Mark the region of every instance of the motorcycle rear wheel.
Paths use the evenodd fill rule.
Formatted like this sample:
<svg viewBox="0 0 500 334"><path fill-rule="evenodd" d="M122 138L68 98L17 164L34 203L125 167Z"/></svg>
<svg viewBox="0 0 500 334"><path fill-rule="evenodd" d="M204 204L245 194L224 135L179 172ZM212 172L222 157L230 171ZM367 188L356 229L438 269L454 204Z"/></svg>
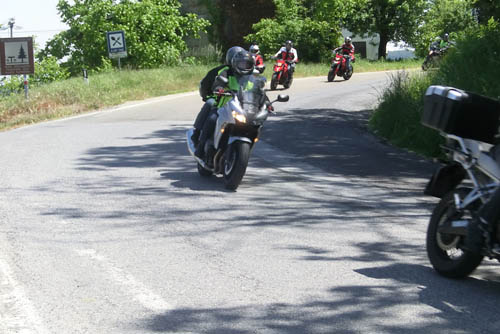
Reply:
<svg viewBox="0 0 500 334"><path fill-rule="evenodd" d="M440 274L449 278L462 278L466 277L474 271L479 265L483 259L482 255L463 250L458 246L464 241L462 236L446 234L438 232L438 229L451 219L461 219L463 215L458 213L455 209L454 198L454 194L456 193L463 198L468 193L463 189L456 189L445 195L434 209L430 220L427 232L426 245L427 253L430 261L435 270Z"/></svg>
<svg viewBox="0 0 500 334"><path fill-rule="evenodd" d="M250 143L246 142L236 141L227 149L226 153L227 155L225 159L223 173L225 184L226 189L232 190L236 190L241 182L242 179L245 174L249 159L250 153Z"/></svg>
<svg viewBox="0 0 500 334"><path fill-rule="evenodd" d="M292 84L293 80L293 76L292 78L288 79L286 83L285 81L284 88L286 89L290 88Z"/></svg>
<svg viewBox="0 0 500 334"><path fill-rule="evenodd" d="M351 66L349 71L348 69L343 75L344 80L349 80L352 76L353 72L353 68Z"/></svg>
<svg viewBox="0 0 500 334"><path fill-rule="evenodd" d="M278 81L278 73L273 73L270 86L272 91L277 89Z"/></svg>

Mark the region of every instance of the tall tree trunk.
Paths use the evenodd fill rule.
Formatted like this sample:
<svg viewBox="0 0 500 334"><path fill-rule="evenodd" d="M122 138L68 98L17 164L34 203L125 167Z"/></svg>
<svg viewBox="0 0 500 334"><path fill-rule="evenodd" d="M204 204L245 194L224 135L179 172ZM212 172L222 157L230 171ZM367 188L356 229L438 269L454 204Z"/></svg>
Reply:
<svg viewBox="0 0 500 334"><path fill-rule="evenodd" d="M379 59L382 58L386 59L386 47L389 40L388 36L382 33L379 33L380 37L380 42L378 50L378 57Z"/></svg>

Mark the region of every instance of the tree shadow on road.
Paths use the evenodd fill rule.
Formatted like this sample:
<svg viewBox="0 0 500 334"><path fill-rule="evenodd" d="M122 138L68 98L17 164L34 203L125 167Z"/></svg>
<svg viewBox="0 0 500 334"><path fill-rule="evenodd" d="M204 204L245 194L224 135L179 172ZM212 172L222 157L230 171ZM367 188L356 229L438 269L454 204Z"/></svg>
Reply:
<svg viewBox="0 0 500 334"><path fill-rule="evenodd" d="M398 263L385 266L364 268L355 271L366 278L370 283L366 285L349 285L332 287L321 297L313 297L309 300L296 304L288 303L250 304L231 307L197 308L181 307L143 320L140 329L158 333L281 333L285 334L322 333L418 333L422 334L435 333L498 333L500 324L497 320L497 302L500 297L500 283L480 280L472 278L460 281L437 278L435 273L429 268L424 266ZM409 315L400 321L394 315L402 313Z"/></svg>
<svg viewBox="0 0 500 334"><path fill-rule="evenodd" d="M388 178L415 177L420 178L430 176L435 167L434 163L416 154L386 144L382 139L375 136L368 130L368 123L372 110L351 111L332 109L292 109L270 119L263 131L262 138L277 147L331 173L355 177Z"/></svg>

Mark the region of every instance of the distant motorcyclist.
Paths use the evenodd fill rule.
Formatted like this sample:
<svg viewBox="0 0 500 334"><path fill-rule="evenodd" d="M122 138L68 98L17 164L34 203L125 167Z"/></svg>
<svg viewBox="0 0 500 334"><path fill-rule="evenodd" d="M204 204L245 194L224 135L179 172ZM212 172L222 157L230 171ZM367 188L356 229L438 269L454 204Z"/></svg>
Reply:
<svg viewBox="0 0 500 334"><path fill-rule="evenodd" d="M436 37L435 41L430 44L429 48L429 52L426 57L422 65L422 69L425 70L427 69L429 63L433 57L438 57L444 54L454 43L449 40L449 34L445 33L442 38L438 36L439 37Z"/></svg>
<svg viewBox="0 0 500 334"><path fill-rule="evenodd" d="M200 82L199 88L199 92L202 99L205 103L198 114L194 123L194 127L193 134L191 138L196 148L199 141L199 137L204 124L206 120L212 109L216 108L216 96L214 96L212 88L215 80L218 74L225 68L229 68L232 57L238 52L244 50L242 47L236 46L231 48L226 52L225 63L214 68L210 70Z"/></svg>
<svg viewBox="0 0 500 334"><path fill-rule="evenodd" d="M230 66L226 66L219 71L212 86L212 92L219 92L221 93L228 90L235 92L239 91L239 84L238 79L244 75L252 74L255 66L255 61L251 54L247 51L243 49L239 50L238 48L235 54L230 48L226 56L226 62L230 58L229 62ZM217 114L217 109L225 105L231 98L227 96L219 96L216 100L214 107L210 109L210 112L204 123L196 150L194 155L203 160L204 156L204 149L206 141L210 138L214 131L218 115Z"/></svg>
<svg viewBox="0 0 500 334"><path fill-rule="evenodd" d="M255 68L259 73L263 73L265 69L264 61L262 56L260 53L260 49L258 45L256 44L254 44L250 46L249 50L250 54L254 57L255 61Z"/></svg>
<svg viewBox="0 0 500 334"><path fill-rule="evenodd" d="M292 79L296 64L298 61L298 55L297 50L293 47L293 43L291 40L287 40L285 44L272 58L273 59L281 59L286 61L289 65L289 75Z"/></svg>
<svg viewBox="0 0 500 334"><path fill-rule="evenodd" d="M353 44L352 45L352 41L351 37L347 36L346 36L344 40L344 44L341 45L343 46L338 47L333 50L333 53L336 53L341 50L342 55L349 55L350 57L346 59L346 69L348 69L350 64L350 61L355 61L354 55L355 53L355 48Z"/></svg>

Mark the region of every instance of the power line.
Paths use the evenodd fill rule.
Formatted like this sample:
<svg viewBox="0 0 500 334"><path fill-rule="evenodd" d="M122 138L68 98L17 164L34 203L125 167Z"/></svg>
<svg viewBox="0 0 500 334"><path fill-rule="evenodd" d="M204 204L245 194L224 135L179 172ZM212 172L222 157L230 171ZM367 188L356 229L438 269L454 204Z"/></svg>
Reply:
<svg viewBox="0 0 500 334"><path fill-rule="evenodd" d="M66 30L64 29L53 29L51 30L15 30L17 34L18 33L34 33L51 32L61 32Z"/></svg>

